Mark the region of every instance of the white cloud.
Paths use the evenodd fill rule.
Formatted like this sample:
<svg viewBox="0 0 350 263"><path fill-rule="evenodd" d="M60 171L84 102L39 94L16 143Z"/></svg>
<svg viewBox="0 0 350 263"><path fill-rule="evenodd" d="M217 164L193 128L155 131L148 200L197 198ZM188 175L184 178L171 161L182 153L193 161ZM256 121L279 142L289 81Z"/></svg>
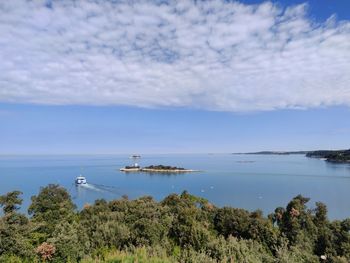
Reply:
<svg viewBox="0 0 350 263"><path fill-rule="evenodd" d="M247 5L236 2L211 1L194 3L189 1L172 1L168 4L142 1L125 2L101 1L55 1L49 9L44 1L28 1L13 0L0 2L0 101L5 102L52 104L127 105L146 107L188 107L212 110L239 111L303 108L338 105L350 105L350 21L337 21L333 16L322 24L308 19L306 5L291 6L284 10L278 6L268 2L258 5Z"/></svg>

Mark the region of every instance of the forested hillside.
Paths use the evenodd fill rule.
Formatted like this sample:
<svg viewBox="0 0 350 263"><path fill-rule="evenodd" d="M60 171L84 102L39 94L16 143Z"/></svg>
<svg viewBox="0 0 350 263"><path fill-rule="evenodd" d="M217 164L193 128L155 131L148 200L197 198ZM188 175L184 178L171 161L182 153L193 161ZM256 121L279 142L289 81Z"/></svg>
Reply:
<svg viewBox="0 0 350 263"><path fill-rule="evenodd" d="M322 150L309 152L305 155L308 157L320 158L324 158L328 161L330 162L341 163L346 163L350 162L350 149L348 150Z"/></svg>

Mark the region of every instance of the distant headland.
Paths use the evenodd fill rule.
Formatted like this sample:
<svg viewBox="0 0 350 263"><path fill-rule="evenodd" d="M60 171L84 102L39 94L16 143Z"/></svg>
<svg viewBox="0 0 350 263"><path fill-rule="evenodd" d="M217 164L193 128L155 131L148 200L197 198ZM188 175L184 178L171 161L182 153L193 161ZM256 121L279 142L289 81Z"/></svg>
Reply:
<svg viewBox="0 0 350 263"><path fill-rule="evenodd" d="M307 158L308 157L315 158L320 158L324 159L329 162L338 163L350 163L350 149L346 150L323 150L313 151L306 153Z"/></svg>
<svg viewBox="0 0 350 263"><path fill-rule="evenodd" d="M258 152L238 153L232 153L235 154L242 154L261 155L283 155L300 154L304 154L306 157L323 159L328 162L339 163L350 163L350 149L346 149L348 150L327 150L305 151L262 151Z"/></svg>
<svg viewBox="0 0 350 263"><path fill-rule="evenodd" d="M306 154L310 151L258 151L260 152L256 152L240 153L232 153L235 154L244 154L261 155L282 155L299 154Z"/></svg>

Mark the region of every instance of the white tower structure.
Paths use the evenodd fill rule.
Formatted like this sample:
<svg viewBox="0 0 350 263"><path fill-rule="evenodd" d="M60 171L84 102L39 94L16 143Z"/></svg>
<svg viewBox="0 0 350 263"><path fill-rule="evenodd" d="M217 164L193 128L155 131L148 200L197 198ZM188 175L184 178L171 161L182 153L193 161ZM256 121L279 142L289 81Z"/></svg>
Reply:
<svg viewBox="0 0 350 263"><path fill-rule="evenodd" d="M135 167L139 167L139 163L138 165L137 160L141 158L141 156L139 155L133 155L129 157L132 159L133 159L133 166Z"/></svg>

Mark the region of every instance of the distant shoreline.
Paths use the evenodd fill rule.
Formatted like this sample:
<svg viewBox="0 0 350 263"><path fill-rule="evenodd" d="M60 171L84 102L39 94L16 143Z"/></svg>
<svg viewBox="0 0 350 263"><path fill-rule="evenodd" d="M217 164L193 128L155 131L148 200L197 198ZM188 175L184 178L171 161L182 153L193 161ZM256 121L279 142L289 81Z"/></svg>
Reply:
<svg viewBox="0 0 350 263"><path fill-rule="evenodd" d="M302 154L309 158L315 158L323 160L332 163L345 164L349 164L350 162L350 149L348 150L327 150L305 151L262 151L258 152L238 153L231 153L234 154L257 155L293 155Z"/></svg>
<svg viewBox="0 0 350 263"><path fill-rule="evenodd" d="M255 152L237 153L233 153L231 154L237 155L241 154L248 155L289 155L294 154L306 154L310 152L311 151L261 151L259 152Z"/></svg>

